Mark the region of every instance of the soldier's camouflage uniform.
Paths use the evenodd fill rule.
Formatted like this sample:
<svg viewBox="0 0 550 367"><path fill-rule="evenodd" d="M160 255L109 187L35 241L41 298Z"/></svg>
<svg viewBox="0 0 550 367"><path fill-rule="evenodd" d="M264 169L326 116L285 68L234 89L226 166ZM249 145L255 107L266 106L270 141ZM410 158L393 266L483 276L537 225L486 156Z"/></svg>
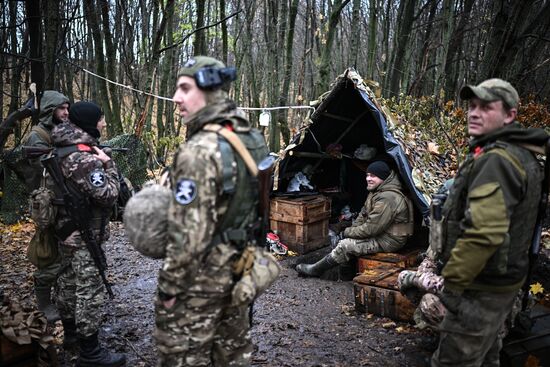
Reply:
<svg viewBox="0 0 550 367"><path fill-rule="evenodd" d="M74 319L78 334L85 337L92 335L98 331L101 323L101 308L104 302L106 290L95 264L78 230L71 226L71 217L66 213L64 206L59 206L55 227L58 234L71 232L61 243L63 258L62 270L59 276L56 297L56 303L62 319ZM75 188L90 199L90 226L98 244L109 238L108 220L112 206L117 199L119 188L117 173L114 163L110 161L105 164L89 151L77 151L61 159L60 166L67 183ZM57 147L79 144L91 146L98 144L95 139L75 125L68 122L57 125L52 132L53 143Z"/></svg>
<svg viewBox="0 0 550 367"><path fill-rule="evenodd" d="M344 237L331 252L332 258L341 265L350 260L350 256L359 256L371 253L382 252L395 252L404 246L409 234L413 234L411 228L410 233L402 228L412 225L412 202L402 194L402 188L397 175L393 171L376 190L368 194L366 201L359 215L350 227L346 228L344 232Z"/></svg>
<svg viewBox="0 0 550 367"><path fill-rule="evenodd" d="M59 106L65 103L69 103L69 99L61 93L51 90L46 90L43 94L40 100L40 109L39 124L33 128L26 137L23 145L41 148L49 148L52 144L50 135L52 130L55 125L53 119L53 112ZM50 288L55 285L61 262L61 257L58 260L45 267L38 268L34 273L35 287L46 287ZM25 183L29 193L38 188L40 185L44 169L40 162L40 157L27 160L28 167L25 167L23 173L25 177ZM44 138L47 136L50 137L50 140Z"/></svg>
<svg viewBox="0 0 550 367"><path fill-rule="evenodd" d="M504 321L511 311L518 292L525 281L528 267L528 252L535 225L541 190L542 170L534 155L520 144L542 146L549 137L542 129L525 129L517 123L512 123L475 139L470 142L471 153L460 167L443 208L445 234L438 259L444 264L442 271L444 286L440 297L447 309L445 316L439 327L441 331L440 345L432 358L432 366L459 365L463 366L498 365Z"/></svg>
<svg viewBox="0 0 550 367"><path fill-rule="evenodd" d="M180 146L172 167L171 180L174 196L170 205L168 217L168 241L164 265L159 274L159 297L156 302L156 323L155 338L157 343L161 366L248 366L252 350L249 329L248 306L230 307L231 291L235 283L232 267L240 252L236 247L217 236L221 220L228 209L231 196L224 195L223 182L224 169L218 134L200 129L207 123L221 123L230 118L235 132L249 130L248 122L240 116L233 102L227 101L211 104L202 109L186 122L190 137L187 143ZM167 310L161 300L176 297L175 305ZM237 168L233 162L233 172Z"/></svg>

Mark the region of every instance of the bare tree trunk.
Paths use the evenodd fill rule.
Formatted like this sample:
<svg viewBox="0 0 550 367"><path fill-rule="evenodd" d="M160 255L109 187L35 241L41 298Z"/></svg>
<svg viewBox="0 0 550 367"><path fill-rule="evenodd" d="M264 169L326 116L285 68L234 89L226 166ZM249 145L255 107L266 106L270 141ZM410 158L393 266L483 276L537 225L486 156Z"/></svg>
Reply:
<svg viewBox="0 0 550 367"><path fill-rule="evenodd" d="M226 22L222 22L221 24L222 40L222 60L226 65L228 61L228 37L227 26ZM220 0L219 6L220 8L220 19L224 19L226 15L226 4L225 0Z"/></svg>
<svg viewBox="0 0 550 367"><path fill-rule="evenodd" d="M195 39L193 49L195 55L204 55L207 53L206 46L205 30L201 30L195 33ZM205 18L205 0L196 0L197 14L196 29L203 27L205 24L204 18Z"/></svg>
<svg viewBox="0 0 550 367"><path fill-rule="evenodd" d="M347 66L352 66L357 69L357 65L358 53L360 46L360 35L361 23L360 18L361 0L353 0L352 16L351 25L351 35L349 45L349 50L350 50L348 59Z"/></svg>
<svg viewBox="0 0 550 367"><path fill-rule="evenodd" d="M403 68L406 50L408 45L414 19L414 13L416 2L416 0L410 0L401 2L399 8L397 19L398 19L398 24L397 41L394 50L394 56L392 64L389 90L390 96L398 97L400 90L400 86L403 76Z"/></svg>
<svg viewBox="0 0 550 367"><path fill-rule="evenodd" d="M320 81L317 88L317 94L320 94L329 89L330 79L330 64L332 52L332 44L333 44L338 24L340 19L340 15L344 7L348 4L350 0L335 0L332 9L329 19L328 27L327 40L322 53L321 62L319 69Z"/></svg>
<svg viewBox="0 0 550 367"><path fill-rule="evenodd" d="M370 79L374 80L375 71L376 67L376 48L377 14L378 11L377 6L377 0L370 0L369 5L369 31L368 35L367 58L367 75Z"/></svg>
<svg viewBox="0 0 550 367"><path fill-rule="evenodd" d="M40 101L39 95L44 89L44 67L42 61L42 29L40 19L40 7L38 1L26 0L25 2L28 26L29 34L29 41L31 64L31 82L36 83L37 98L38 106ZM33 125L38 123L38 114L33 114Z"/></svg>
<svg viewBox="0 0 550 367"><path fill-rule="evenodd" d="M46 16L44 19L45 47L45 82L44 89L58 89L59 85L59 77L57 74L56 60L58 49L59 23L60 25L59 16L60 13L59 8L59 1L44 1L43 4Z"/></svg>
<svg viewBox="0 0 550 367"><path fill-rule="evenodd" d="M279 105L283 106L289 104L288 99L291 76L292 76L294 32L299 0L292 0L289 12L288 31L286 41L286 48L284 72L284 76L283 85L279 101ZM288 119L287 118L280 120L282 134L284 143L287 144L290 140L290 131L288 125ZM288 110L285 116L288 117Z"/></svg>
<svg viewBox="0 0 550 367"><path fill-rule="evenodd" d="M99 18L97 12L96 14L97 4L92 0L84 0L83 5L85 16L93 39L94 51L94 58L98 75L106 76L105 59L105 55L103 47L103 41L102 32L99 25ZM112 118L111 105L109 99L107 84L105 80L96 77L95 82L100 104L106 116L110 121ZM114 136L115 134L114 125L108 124L107 127L109 136Z"/></svg>
<svg viewBox="0 0 550 367"><path fill-rule="evenodd" d="M98 4L101 8L103 31L105 35L106 56L106 66L107 76L110 80L115 81L117 80L117 71L116 49L113 42L113 38L110 27L109 14L109 1L105 0L99 0ZM120 105L117 88L114 84L110 83L108 87L110 100L112 105L111 112L108 122L111 128L112 135L117 135L122 133L123 129L120 116Z"/></svg>
<svg viewBox="0 0 550 367"><path fill-rule="evenodd" d="M417 67L420 70L416 73L416 77L411 84L408 93L415 96L421 96L423 89L423 82L428 66L428 62L430 59L430 44L432 31L435 17L437 9L438 1L436 0L430 0L431 4L425 33L424 35L422 49L418 56L417 63Z"/></svg>

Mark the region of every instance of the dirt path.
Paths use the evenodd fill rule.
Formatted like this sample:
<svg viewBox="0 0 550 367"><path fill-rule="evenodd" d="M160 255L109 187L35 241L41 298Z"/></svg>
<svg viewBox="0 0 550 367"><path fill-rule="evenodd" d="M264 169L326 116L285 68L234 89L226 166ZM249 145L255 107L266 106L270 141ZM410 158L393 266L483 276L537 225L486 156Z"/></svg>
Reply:
<svg viewBox="0 0 550 367"><path fill-rule="evenodd" d="M429 344L430 337L415 330L408 324L401 323L393 324L391 320L355 313L352 283L299 278L293 268L299 258L290 258L282 261L283 271L279 280L254 304L252 335L255 348L252 365L260 366L425 366L424 359L431 354L426 348ZM124 235L120 224L112 224L112 235L107 247L111 265L110 272L117 297L107 305L104 328L101 333L102 339L128 355L128 366L153 366L156 359L156 352L151 334L154 326L153 302L157 281L157 274L162 262L143 257L133 250Z"/></svg>

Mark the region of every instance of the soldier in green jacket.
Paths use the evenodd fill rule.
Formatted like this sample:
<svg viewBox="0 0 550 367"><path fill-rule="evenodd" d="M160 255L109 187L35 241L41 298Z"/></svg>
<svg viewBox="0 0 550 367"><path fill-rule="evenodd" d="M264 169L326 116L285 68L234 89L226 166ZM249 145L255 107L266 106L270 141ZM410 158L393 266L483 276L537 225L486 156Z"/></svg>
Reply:
<svg viewBox="0 0 550 367"><path fill-rule="evenodd" d="M68 98L59 92L52 90L44 91L40 100L39 124L33 126L29 134L25 137L23 145L41 148L48 148L52 146L51 130L58 124L68 121L69 109L70 103ZM37 299L37 308L44 313L49 323L52 323L60 319L60 317L55 307L51 302L51 291L56 282L61 265L61 259L59 258L51 264L38 268L34 273L35 294ZM25 184L29 193L40 187L41 182L44 169L40 162L40 157L26 159L22 168L25 179Z"/></svg>
<svg viewBox="0 0 550 367"><path fill-rule="evenodd" d="M396 174L382 161L376 161L368 165L366 179L369 194L359 215L352 225L343 231L343 237L329 255L314 264L300 264L295 268L301 275L310 276L321 276L323 272L337 265L349 262L351 256L360 256L380 252L395 252L404 246L407 239L413 233L413 210L412 203L402 192L402 187Z"/></svg>
<svg viewBox="0 0 550 367"><path fill-rule="evenodd" d="M519 98L518 94L511 84L500 79L489 79L476 86L464 86L460 93L461 100L469 100L468 117L468 134L473 138L470 142L470 153L459 169L443 208L443 226L445 235L436 257L444 264L442 271L444 283L440 297L447 310L440 327L441 334L439 346L432 358L432 366L498 366L505 319L512 309L515 297L525 281L528 270L528 252L536 221L538 204L541 196L542 169L535 156L527 147L543 145L549 136L541 129L526 129L515 122Z"/></svg>

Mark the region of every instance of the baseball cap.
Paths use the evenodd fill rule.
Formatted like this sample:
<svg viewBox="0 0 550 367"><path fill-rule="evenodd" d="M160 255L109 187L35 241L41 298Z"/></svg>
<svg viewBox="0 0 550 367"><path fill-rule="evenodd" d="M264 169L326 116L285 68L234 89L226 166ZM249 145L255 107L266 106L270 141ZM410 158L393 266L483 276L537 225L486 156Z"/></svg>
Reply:
<svg viewBox="0 0 550 367"><path fill-rule="evenodd" d="M477 86L469 85L463 87L460 92L460 98L463 100L467 100L476 97L486 102L491 102L501 100L510 108L517 108L519 101L519 96L515 88L507 81L497 78L493 78L484 81Z"/></svg>

